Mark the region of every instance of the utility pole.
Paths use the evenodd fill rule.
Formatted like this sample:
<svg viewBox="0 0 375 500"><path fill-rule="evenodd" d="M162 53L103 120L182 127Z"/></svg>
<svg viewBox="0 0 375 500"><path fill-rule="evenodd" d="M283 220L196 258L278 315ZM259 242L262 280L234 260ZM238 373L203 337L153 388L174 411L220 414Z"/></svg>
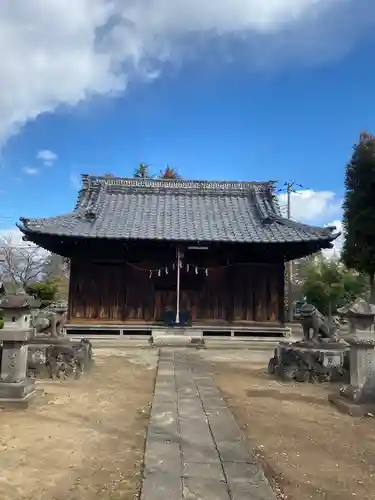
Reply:
<svg viewBox="0 0 375 500"><path fill-rule="evenodd" d="M290 323L293 319L293 261L287 261L287 285L288 307L288 320ZM291 194L296 192L295 187L303 188L303 185L298 184L294 181L289 181L284 183L284 189L280 189L278 192L286 190L287 198L287 217L290 221L291 217Z"/></svg>
<svg viewBox="0 0 375 500"><path fill-rule="evenodd" d="M289 322L293 321L293 288L292 284L293 272L293 261L289 260L287 264L287 270L288 292L288 320ZM287 217L290 221L291 217L291 195L294 184L293 182L287 182Z"/></svg>

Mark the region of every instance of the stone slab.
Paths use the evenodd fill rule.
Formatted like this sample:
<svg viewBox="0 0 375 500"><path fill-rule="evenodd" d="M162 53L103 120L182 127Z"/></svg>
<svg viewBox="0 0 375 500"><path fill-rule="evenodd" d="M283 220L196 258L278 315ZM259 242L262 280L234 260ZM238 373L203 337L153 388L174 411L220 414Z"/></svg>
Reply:
<svg viewBox="0 0 375 500"><path fill-rule="evenodd" d="M246 448L242 442L224 441L216 441L216 445L220 455L222 462L248 463L256 463L256 457Z"/></svg>
<svg viewBox="0 0 375 500"><path fill-rule="evenodd" d="M187 478L191 478L212 479L225 482L225 478L224 476L222 467L220 463L189 463L183 463L183 477Z"/></svg>
<svg viewBox="0 0 375 500"><path fill-rule="evenodd" d="M193 397L191 398L199 397L199 393L195 386L193 386L189 387L177 388L179 398L186 398Z"/></svg>
<svg viewBox="0 0 375 500"><path fill-rule="evenodd" d="M207 421L205 419L189 421L188 419L184 418L179 421L180 429L181 434L189 435L193 437L196 436L203 436L208 435L212 440L210 428Z"/></svg>
<svg viewBox="0 0 375 500"><path fill-rule="evenodd" d="M160 414L164 412L170 412L178 414L177 413L177 400L175 401L171 400L171 399L166 401L166 400L161 399L157 398L159 399L154 400L152 404L151 412L152 416L154 416Z"/></svg>
<svg viewBox="0 0 375 500"><path fill-rule="evenodd" d="M276 498L254 456L247 448L235 419L208 372L198 352L190 350L180 350L162 349L160 353L157 379L147 436L141 500L272 500Z"/></svg>
<svg viewBox="0 0 375 500"><path fill-rule="evenodd" d="M341 412L349 415L353 417L362 417L371 414L375 415L375 404L357 404L350 401L338 395L333 394L328 396L328 400L338 408Z"/></svg>
<svg viewBox="0 0 375 500"><path fill-rule="evenodd" d="M197 478L183 478L183 500L231 500L227 484L218 480Z"/></svg>
<svg viewBox="0 0 375 500"><path fill-rule="evenodd" d="M146 448L144 461L145 465L145 473L156 472L164 472L175 473L179 478L182 474L182 465L179 444L175 442L159 442L155 441L151 443L148 441Z"/></svg>
<svg viewBox="0 0 375 500"><path fill-rule="evenodd" d="M217 457L217 450L213 442L212 437L208 432L203 435L189 435L181 431L180 440L183 453L189 454L192 457L202 456L202 459L195 458L191 461L196 462L202 462L206 455L213 456Z"/></svg>
<svg viewBox="0 0 375 500"><path fill-rule="evenodd" d="M181 444L183 461L189 463L220 463L220 457L213 443L208 446L204 445L197 446L196 444L187 444L182 441Z"/></svg>
<svg viewBox="0 0 375 500"><path fill-rule="evenodd" d="M214 410L222 408L227 408L227 404L223 398L221 397L204 397L202 399L206 410Z"/></svg>
<svg viewBox="0 0 375 500"><path fill-rule="evenodd" d="M172 424L174 425L164 426L165 427L158 425L150 424L149 429L148 427L148 432L150 436L153 436L158 434L166 437L166 439L175 440L180 436L177 423Z"/></svg>
<svg viewBox="0 0 375 500"><path fill-rule="evenodd" d="M141 491L140 500L183 500L183 490L181 478L169 473L156 473L148 475L144 478Z"/></svg>
<svg viewBox="0 0 375 500"><path fill-rule="evenodd" d="M212 421L209 417L209 422L212 434L214 438L215 442L220 440L223 441L242 442L242 436L239 428L230 421L226 423L225 419Z"/></svg>
<svg viewBox="0 0 375 500"><path fill-rule="evenodd" d="M197 416L197 415L201 416L202 420L206 417L205 413L202 411L202 407L194 404L190 405L192 406L187 405L183 405L179 403L178 408L178 412L181 419L182 420L188 419L193 414Z"/></svg>
<svg viewBox="0 0 375 500"><path fill-rule="evenodd" d="M155 337L162 335L165 336L169 335L170 336L174 336L178 335L183 336L189 336L195 338L203 338L203 330L197 328L185 327L181 328L177 327L170 327L172 328L152 329L152 336Z"/></svg>
<svg viewBox="0 0 375 500"><path fill-rule="evenodd" d="M195 338L191 336L185 335L171 335L158 335L152 338L152 342L155 347L195 347L204 346L204 339L199 337Z"/></svg>
<svg viewBox="0 0 375 500"><path fill-rule="evenodd" d="M167 427L171 427L177 425L177 409L175 410L170 410L162 412L160 412L152 411L151 417L150 419L150 423L151 427L152 425L169 428Z"/></svg>
<svg viewBox="0 0 375 500"><path fill-rule="evenodd" d="M268 483L263 483L259 484L236 484L230 487L231 499L234 500L276 500L276 496Z"/></svg>
<svg viewBox="0 0 375 500"><path fill-rule="evenodd" d="M148 446L155 442L158 443L163 443L167 444L172 443L177 443L180 445L181 438L179 433L175 435L173 435L169 433L152 433L152 431L148 430L147 435L147 444Z"/></svg>
<svg viewBox="0 0 375 500"><path fill-rule="evenodd" d="M237 484L260 484L267 481L266 480L264 473L261 469L258 464L239 463L229 462L224 462L223 465L224 472L228 483L231 487Z"/></svg>

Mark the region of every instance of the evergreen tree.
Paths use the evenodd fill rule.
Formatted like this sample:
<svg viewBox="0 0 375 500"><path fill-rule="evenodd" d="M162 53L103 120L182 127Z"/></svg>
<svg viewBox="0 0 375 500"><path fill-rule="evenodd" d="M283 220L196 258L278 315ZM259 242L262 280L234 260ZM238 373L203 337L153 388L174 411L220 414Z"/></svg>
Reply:
<svg viewBox="0 0 375 500"><path fill-rule="evenodd" d="M149 172L149 165L145 164L146 163L141 163L134 171L133 176L136 178L146 179L151 177L150 173Z"/></svg>
<svg viewBox="0 0 375 500"><path fill-rule="evenodd" d="M371 287L370 300L373 304L375 300L375 285L374 281L375 269L375 139L370 133L361 133L359 144L355 145L352 157L346 168L345 184L346 190L343 207L344 211L343 225L346 236L343 249L342 258L347 267L368 275Z"/></svg>
<svg viewBox="0 0 375 500"><path fill-rule="evenodd" d="M303 271L302 289L307 301L317 307L319 311L325 315L330 316L335 313L338 308L358 298L368 294L368 283L365 276L355 271L348 270L339 260L333 259L326 259L322 255L318 255L314 259L307 263Z"/></svg>

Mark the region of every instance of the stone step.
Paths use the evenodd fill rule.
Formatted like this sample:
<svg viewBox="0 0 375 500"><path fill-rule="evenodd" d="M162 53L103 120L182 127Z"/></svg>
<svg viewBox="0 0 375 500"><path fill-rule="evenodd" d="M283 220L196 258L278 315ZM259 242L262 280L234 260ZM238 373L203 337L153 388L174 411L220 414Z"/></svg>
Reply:
<svg viewBox="0 0 375 500"><path fill-rule="evenodd" d="M271 338L253 337L216 337L210 336L204 338L205 347L209 349L240 350L266 350L272 352L282 339L275 337ZM103 348L127 348L142 348L147 349L150 345L150 336L112 336L102 337L93 335L88 337L95 350ZM72 336L71 339L77 343L79 339ZM300 340L299 336L298 338L287 339L292 341Z"/></svg>
<svg viewBox="0 0 375 500"><path fill-rule="evenodd" d="M195 338L203 338L203 331L202 329L187 327L176 327L174 328L156 329L152 329L152 337L161 336L189 336Z"/></svg>
<svg viewBox="0 0 375 500"><path fill-rule="evenodd" d="M198 346L204 346L203 331L201 330L196 330L180 328L167 328L163 329L153 330L150 340L150 343L155 346L181 347Z"/></svg>

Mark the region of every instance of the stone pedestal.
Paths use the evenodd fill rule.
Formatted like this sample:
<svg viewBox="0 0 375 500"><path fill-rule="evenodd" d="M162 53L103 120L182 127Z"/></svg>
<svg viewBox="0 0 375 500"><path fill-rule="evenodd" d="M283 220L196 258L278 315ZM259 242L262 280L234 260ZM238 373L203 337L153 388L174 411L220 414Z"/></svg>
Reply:
<svg viewBox="0 0 375 500"><path fill-rule="evenodd" d="M316 344L306 341L292 343L284 342L280 342L275 350L274 357L270 359L268 367L268 372L275 375L285 381L289 381L294 380L298 382L331 382L340 381L345 382L348 378L347 366L348 350L348 345L341 343L320 342Z"/></svg>
<svg viewBox="0 0 375 500"><path fill-rule="evenodd" d="M33 328L27 330L10 332L6 330L0 331L0 339L3 343L2 352L0 378L0 407L27 407L31 399L35 396L36 392L35 383L27 378L28 347L26 342L33 333Z"/></svg>
<svg viewBox="0 0 375 500"><path fill-rule="evenodd" d="M340 389L340 393L336 395L330 395L328 399L341 410L353 416L362 416L368 413L375 413L375 340L374 335L367 331L359 332L357 331L355 335L349 337L345 340L350 346L350 385Z"/></svg>
<svg viewBox="0 0 375 500"><path fill-rule="evenodd" d="M26 408L36 393L35 383L27 378L28 344L28 340L34 336L35 330L31 326L31 320L30 305L24 296L7 296L0 302L0 308L3 309L4 321L4 328L0 330L0 342L2 342L2 348L0 374L0 408L8 407L15 408Z"/></svg>
<svg viewBox="0 0 375 500"><path fill-rule="evenodd" d="M153 330L151 335L150 342L153 346L164 347L204 347L203 331L195 328L175 327L172 328L158 329Z"/></svg>
<svg viewBox="0 0 375 500"><path fill-rule="evenodd" d="M76 379L80 378L82 374L89 370L93 364L92 345L88 339L82 338L79 342L73 341L67 337L60 337L52 338L46 335L38 335L29 341L28 360L28 366L29 376L41 378L65 379L72 376Z"/></svg>

